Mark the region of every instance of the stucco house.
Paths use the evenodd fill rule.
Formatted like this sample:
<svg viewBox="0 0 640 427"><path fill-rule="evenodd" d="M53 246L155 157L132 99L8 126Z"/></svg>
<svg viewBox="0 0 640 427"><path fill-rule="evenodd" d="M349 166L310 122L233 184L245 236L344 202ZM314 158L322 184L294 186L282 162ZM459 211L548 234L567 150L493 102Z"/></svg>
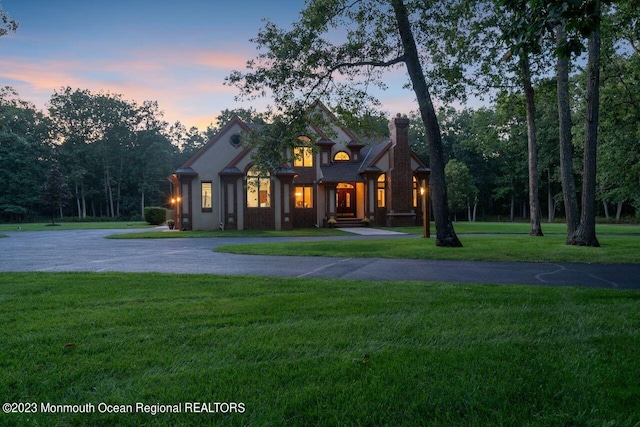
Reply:
<svg viewBox="0 0 640 427"><path fill-rule="evenodd" d="M184 230L251 229L266 229L285 230L297 227L324 227L332 218L340 225L358 225L367 217L372 225L385 226L401 226L422 224L421 194L428 186L429 170L410 149L408 143L409 119L398 116L389 121L390 139L365 143L349 130L339 126L336 118L321 102L315 105L325 116L333 131L326 132L314 125L308 125L308 134L299 136L300 145L295 151L292 163L270 174L259 174L254 167L250 149L242 144L241 134L252 130L252 126L236 117L227 124L194 155L171 175L176 227Z"/></svg>

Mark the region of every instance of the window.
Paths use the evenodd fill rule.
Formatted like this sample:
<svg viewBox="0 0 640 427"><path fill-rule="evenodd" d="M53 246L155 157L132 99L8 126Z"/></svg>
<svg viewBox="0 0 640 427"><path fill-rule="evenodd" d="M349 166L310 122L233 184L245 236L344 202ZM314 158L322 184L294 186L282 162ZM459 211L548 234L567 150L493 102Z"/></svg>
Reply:
<svg viewBox="0 0 640 427"><path fill-rule="evenodd" d="M385 191L386 183L385 174L381 174L378 178L377 183L377 206L380 207L385 207L385 197L386 199Z"/></svg>
<svg viewBox="0 0 640 427"><path fill-rule="evenodd" d="M413 178L413 206L417 208L418 206L419 208L419 201L418 194L419 196L418 187L418 182L415 176Z"/></svg>
<svg viewBox="0 0 640 427"><path fill-rule="evenodd" d="M212 212L212 182L201 182L201 207L203 212Z"/></svg>
<svg viewBox="0 0 640 427"><path fill-rule="evenodd" d="M313 208L313 187L309 186L296 186L294 190L295 190L295 208Z"/></svg>
<svg viewBox="0 0 640 427"><path fill-rule="evenodd" d="M294 150L294 167L313 167L313 152L311 147L295 147Z"/></svg>
<svg viewBox="0 0 640 427"><path fill-rule="evenodd" d="M310 143L310 139L306 137L302 136L298 138L302 145L294 148L294 167L313 167L313 149L307 145L311 144Z"/></svg>
<svg viewBox="0 0 640 427"><path fill-rule="evenodd" d="M271 207L271 182L269 173L261 174L255 166L250 168L247 174L247 207Z"/></svg>
<svg viewBox="0 0 640 427"><path fill-rule="evenodd" d="M348 153L344 151L338 151L334 156L334 161L350 161L350 158Z"/></svg>

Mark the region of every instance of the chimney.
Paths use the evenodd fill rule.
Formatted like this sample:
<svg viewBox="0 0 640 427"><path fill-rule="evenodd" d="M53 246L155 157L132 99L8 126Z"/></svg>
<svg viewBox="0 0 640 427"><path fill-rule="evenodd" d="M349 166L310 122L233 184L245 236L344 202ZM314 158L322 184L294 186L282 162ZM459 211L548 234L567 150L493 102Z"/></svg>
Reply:
<svg viewBox="0 0 640 427"><path fill-rule="evenodd" d="M390 169L387 175L387 226L406 226L415 225L415 214L413 206L413 171L411 167L411 151L409 147L408 139L409 119L398 115L390 121L389 126L391 137L391 145L389 153L390 157Z"/></svg>

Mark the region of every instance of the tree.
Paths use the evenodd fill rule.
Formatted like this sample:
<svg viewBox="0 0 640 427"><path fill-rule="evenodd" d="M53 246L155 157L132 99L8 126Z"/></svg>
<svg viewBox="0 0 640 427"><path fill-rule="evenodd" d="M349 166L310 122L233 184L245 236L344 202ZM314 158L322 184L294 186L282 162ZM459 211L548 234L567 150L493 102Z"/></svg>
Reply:
<svg viewBox="0 0 640 427"><path fill-rule="evenodd" d="M447 180L448 193L449 197L448 201L450 210L457 216L457 211L467 208L468 221L472 222L471 205L474 204L478 195L478 189L473 183L473 179L467 165L456 159L450 159L445 168L445 172Z"/></svg>
<svg viewBox="0 0 640 427"><path fill-rule="evenodd" d="M16 91L9 87L0 89L0 183L0 213L5 220L13 220L22 221L25 217L38 215L43 212L40 196L45 174L46 165L52 157L51 142L48 119L30 103L21 99Z"/></svg>
<svg viewBox="0 0 640 427"><path fill-rule="evenodd" d="M573 162L572 125L569 92L569 62L571 51L565 48L568 44L566 33L566 22L561 18L555 26L556 42L558 46L556 72L559 127L560 166L567 234L566 242L569 243L571 238L575 233L579 224L579 211L575 181L573 171Z"/></svg>
<svg viewBox="0 0 640 427"><path fill-rule="evenodd" d="M599 0L592 2L594 8L589 16L592 30L589 36L588 46L586 109L585 141L583 163L583 169L582 210L580 218L580 224L574 234L569 240L569 244L583 246L600 246L596 236L595 221L596 181L596 161L599 113L600 58L601 44L600 24L601 16L601 5Z"/></svg>
<svg viewBox="0 0 640 427"><path fill-rule="evenodd" d="M535 96L533 83L531 59L532 55L540 55L542 48L540 41L544 30L544 22L541 18L538 2L531 2L527 0L501 0L497 3L504 9L497 11L500 31L509 53L503 56L503 61L512 57L517 58L520 84L524 92L526 110L528 153L529 199L530 223L530 236L543 236L540 220L539 191L538 153L536 127Z"/></svg>
<svg viewBox="0 0 640 427"><path fill-rule="evenodd" d="M605 59L602 63L601 92L601 113L597 177L598 198L602 201L605 213L609 217L608 209L609 203L617 203L616 220L620 221L624 206L635 206L637 216L640 212L640 151L637 146L640 136L637 125L640 121L640 25L637 21L637 17L640 12L640 5L632 2L621 2L611 14L603 21L602 54Z"/></svg>
<svg viewBox="0 0 640 427"><path fill-rule="evenodd" d="M0 4L0 36L4 36L11 32L16 32L19 26L19 24L14 20L10 18L10 16L3 11Z"/></svg>
<svg viewBox="0 0 640 427"><path fill-rule="evenodd" d="M433 87L434 77L428 82L423 67L431 63L427 58L445 58L440 54L442 45L431 24L443 27L437 20L448 14L448 2L410 2L408 7L403 0L376 1L368 0L353 2L345 0L310 0L301 14L301 18L287 32L268 21L254 41L267 51L248 63L248 73L233 72L227 79L228 83L238 86L243 97L253 98L270 94L282 118L280 128L286 131L301 128L301 116L308 111L308 106L318 99L327 101L328 105L335 104L343 111L360 112L351 116L367 117L375 114L375 107L380 103L370 93L371 87L383 87L382 74L384 70L403 65L406 69L416 99L428 142L431 173L431 192L436 232L436 246L461 246L450 219L444 170L445 164L440 130L430 91ZM279 140L292 144L294 137L290 132L288 138L268 138L257 145L271 152L284 152L284 145L278 149L268 146ZM341 37L344 41L340 43L333 42ZM439 73L444 67L434 67ZM456 71L454 65L446 69Z"/></svg>
<svg viewBox="0 0 640 427"><path fill-rule="evenodd" d="M67 182L65 177L60 170L59 165L53 164L47 172L44 184L42 190L42 197L45 204L50 210L51 214L51 225L55 225L55 215L57 210L61 210L64 204L71 196Z"/></svg>

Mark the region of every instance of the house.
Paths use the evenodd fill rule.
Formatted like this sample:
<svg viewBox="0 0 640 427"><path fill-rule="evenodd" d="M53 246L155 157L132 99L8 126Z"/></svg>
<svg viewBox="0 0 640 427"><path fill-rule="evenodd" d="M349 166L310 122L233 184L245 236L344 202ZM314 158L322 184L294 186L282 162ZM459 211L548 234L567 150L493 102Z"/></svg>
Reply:
<svg viewBox="0 0 640 427"><path fill-rule="evenodd" d="M398 115L389 122L390 138L380 142L366 143L349 130L339 126L336 117L319 102L315 106L323 113L333 130L326 132L314 125L308 125L308 134L299 136L300 146L294 149L293 163L267 175L258 173L251 158L251 149L242 144L241 135L252 130L252 126L236 117L227 124L194 155L169 177L174 186L172 196L176 226L184 230L249 229L264 229L287 230L296 227L325 227L330 219L335 219L340 224L358 224L367 217L374 226L402 226L422 224L421 194L427 189L429 171L408 145L409 120Z"/></svg>

